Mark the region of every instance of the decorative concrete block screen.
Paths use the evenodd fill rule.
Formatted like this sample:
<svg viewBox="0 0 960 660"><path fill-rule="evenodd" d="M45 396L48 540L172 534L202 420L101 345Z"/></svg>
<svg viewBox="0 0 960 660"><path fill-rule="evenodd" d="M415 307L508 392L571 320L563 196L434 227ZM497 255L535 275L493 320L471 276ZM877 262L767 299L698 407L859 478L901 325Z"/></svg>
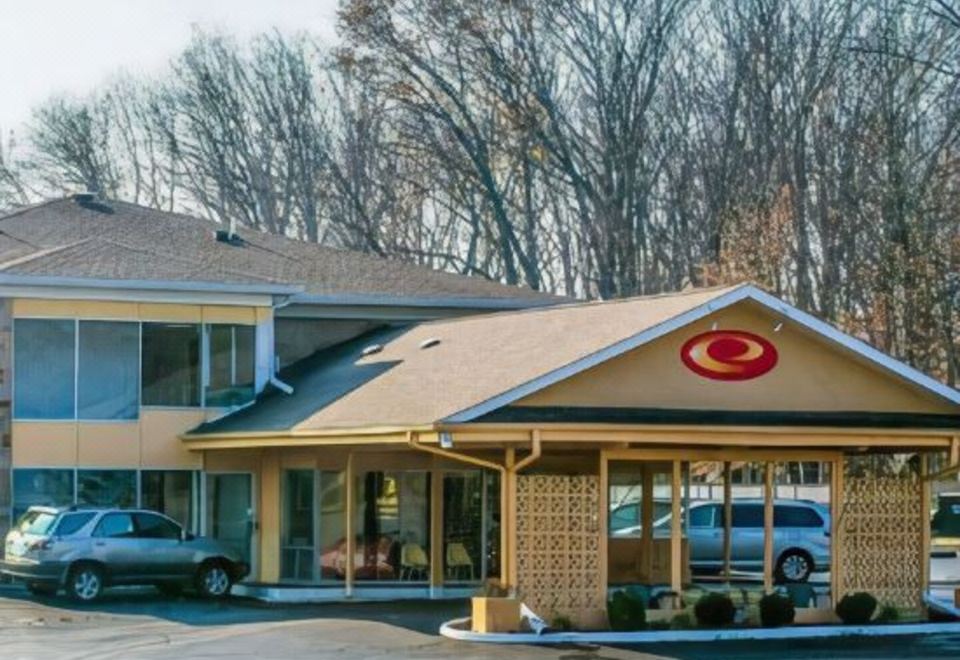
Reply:
<svg viewBox="0 0 960 660"><path fill-rule="evenodd" d="M923 540L922 525L929 521L922 510L921 483L917 476L901 477L847 476L845 480L840 523L839 563L841 567L840 596L859 591L871 592L881 603L888 602L907 607L919 607L922 601L923 562L927 560L923 555Z"/></svg>
<svg viewBox="0 0 960 660"><path fill-rule="evenodd" d="M537 613L549 621L556 613L576 618L605 608L604 587L601 582L600 531L599 511L600 503L599 477L595 476L537 475L517 475L516 528L517 588L520 598Z"/></svg>

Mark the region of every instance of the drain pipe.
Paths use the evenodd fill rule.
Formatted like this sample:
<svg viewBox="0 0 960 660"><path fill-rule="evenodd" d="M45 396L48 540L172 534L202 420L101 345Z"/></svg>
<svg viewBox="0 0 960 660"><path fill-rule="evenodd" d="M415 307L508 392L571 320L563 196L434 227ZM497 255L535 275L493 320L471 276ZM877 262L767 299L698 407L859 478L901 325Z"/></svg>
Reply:
<svg viewBox="0 0 960 660"><path fill-rule="evenodd" d="M475 465L496 471L500 474L501 490L501 579L501 585L513 591L516 580L511 544L514 526L514 515L511 509L515 508L516 478L518 471L528 467L542 456L541 432L536 428L531 434L531 453L519 462L512 464L512 460L505 465L463 454L446 449L420 443L418 433L411 431L406 432L409 446L414 449L453 460Z"/></svg>

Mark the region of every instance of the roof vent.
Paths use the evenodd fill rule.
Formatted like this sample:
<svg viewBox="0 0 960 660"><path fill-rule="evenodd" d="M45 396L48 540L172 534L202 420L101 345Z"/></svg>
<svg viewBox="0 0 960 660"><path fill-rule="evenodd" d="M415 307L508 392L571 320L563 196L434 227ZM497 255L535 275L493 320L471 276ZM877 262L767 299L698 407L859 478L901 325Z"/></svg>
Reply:
<svg viewBox="0 0 960 660"><path fill-rule="evenodd" d="M427 349L437 345L441 342L440 338L436 337L430 337L420 342L419 347L421 349Z"/></svg>
<svg viewBox="0 0 960 660"><path fill-rule="evenodd" d="M86 191L72 194L72 199L78 203L83 204L91 203L96 201L98 197L98 193L95 191Z"/></svg>
<svg viewBox="0 0 960 660"><path fill-rule="evenodd" d="M379 353L383 350L383 346L380 344L373 344L364 348L361 353L362 357L365 357Z"/></svg>
<svg viewBox="0 0 960 660"><path fill-rule="evenodd" d="M113 214L115 209L100 199L99 193L95 191L86 191L71 195L71 199L78 205L88 210L108 214Z"/></svg>
<svg viewBox="0 0 960 660"><path fill-rule="evenodd" d="M216 230L215 235L216 241L224 243L234 246L242 246L244 242L237 232L236 221L234 217L229 220L228 230Z"/></svg>

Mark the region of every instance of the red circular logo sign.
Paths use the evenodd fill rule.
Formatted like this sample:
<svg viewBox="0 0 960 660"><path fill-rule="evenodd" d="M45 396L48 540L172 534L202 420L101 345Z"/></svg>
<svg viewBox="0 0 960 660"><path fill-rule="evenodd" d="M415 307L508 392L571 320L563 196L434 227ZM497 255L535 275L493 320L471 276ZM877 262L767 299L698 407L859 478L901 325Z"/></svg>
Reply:
<svg viewBox="0 0 960 660"><path fill-rule="evenodd" d="M752 379L767 373L774 368L778 360L778 354L774 345L764 338L750 332L734 330L718 330L701 333L687 341L681 349L681 357L684 364L691 370L701 376L712 379L727 381L739 381Z"/></svg>

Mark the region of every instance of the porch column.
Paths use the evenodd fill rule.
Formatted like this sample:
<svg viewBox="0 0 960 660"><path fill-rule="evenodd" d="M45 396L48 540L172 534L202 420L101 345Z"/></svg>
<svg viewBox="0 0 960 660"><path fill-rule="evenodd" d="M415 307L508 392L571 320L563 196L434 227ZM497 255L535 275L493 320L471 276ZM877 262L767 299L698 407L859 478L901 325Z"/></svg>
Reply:
<svg viewBox="0 0 960 660"><path fill-rule="evenodd" d="M260 509L257 516L259 520L259 581L269 584L278 582L280 577L280 548L281 526L280 519L281 503L280 468L279 451L267 448L261 455L259 484L260 488Z"/></svg>
<svg viewBox="0 0 960 660"><path fill-rule="evenodd" d="M356 535L354 527L355 517L355 479L354 452L348 452L345 471L346 509L345 529L346 543L346 553L344 590L345 596L349 597L353 596L355 565L356 541Z"/></svg>
<svg viewBox="0 0 960 660"><path fill-rule="evenodd" d="M840 529L840 517L843 498L844 459L842 453L839 458L831 462L831 481L830 504L831 527L830 560L830 590L831 606L836 607L842 595L840 592L842 564L842 543Z"/></svg>
<svg viewBox="0 0 960 660"><path fill-rule="evenodd" d="M920 453L920 470L921 506L922 524L921 528L922 538L922 546L921 565L922 569L921 590L924 595L928 592L930 585L930 561L931 529L929 515L931 508L931 494L932 482L921 478L928 473L928 466L929 462L927 454Z"/></svg>
<svg viewBox="0 0 960 660"><path fill-rule="evenodd" d="M501 517L500 521L501 543L501 586L508 589L514 590L516 578L514 568L515 529L512 511L512 507L516 506L515 496L516 492L515 485L516 476L513 468L515 464L515 452L514 448L507 448L505 454L505 470L502 474L501 493Z"/></svg>
<svg viewBox="0 0 960 660"><path fill-rule="evenodd" d="M732 475L731 462L726 460L723 464L723 513L724 524L723 535L723 574L725 579L729 582L731 575L732 539L732 486L731 479Z"/></svg>
<svg viewBox="0 0 960 660"><path fill-rule="evenodd" d="M773 487L775 463L769 461L765 464L764 487L764 541L763 564L763 584L765 593L771 592L773 587L773 561L774 499Z"/></svg>
<svg viewBox="0 0 960 660"><path fill-rule="evenodd" d="M674 460L672 464L672 482L671 503L672 507L671 518L671 590L679 596L682 591L682 551L681 502L681 484L682 474L680 461Z"/></svg>
<svg viewBox="0 0 960 660"><path fill-rule="evenodd" d="M443 567L444 563L443 530L443 470L433 469L430 474L430 592L433 597L436 590L442 590L444 579Z"/></svg>
<svg viewBox="0 0 960 660"><path fill-rule="evenodd" d="M652 582L653 570L653 533L652 529L654 508L653 503L653 474L648 462L644 461L641 465L642 474L641 523L642 573L646 581Z"/></svg>

